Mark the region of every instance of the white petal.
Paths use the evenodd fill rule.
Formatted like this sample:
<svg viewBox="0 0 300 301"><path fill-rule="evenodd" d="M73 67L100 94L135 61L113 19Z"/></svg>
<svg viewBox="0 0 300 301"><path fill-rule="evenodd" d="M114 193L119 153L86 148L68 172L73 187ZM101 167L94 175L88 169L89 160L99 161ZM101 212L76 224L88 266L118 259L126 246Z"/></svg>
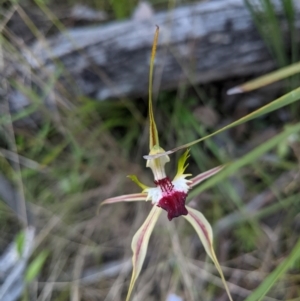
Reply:
<svg viewBox="0 0 300 301"><path fill-rule="evenodd" d="M177 191L181 191L187 193L189 189L189 185L187 185L191 182L189 180L185 179L185 175L183 175L181 176L176 179L172 181L172 183L174 186L174 190Z"/></svg>
<svg viewBox="0 0 300 301"><path fill-rule="evenodd" d="M160 188L161 187L156 187L154 188L149 188L144 191L144 192L148 193L147 199L145 200L151 200L152 202L152 204L157 204L163 196L162 192Z"/></svg>

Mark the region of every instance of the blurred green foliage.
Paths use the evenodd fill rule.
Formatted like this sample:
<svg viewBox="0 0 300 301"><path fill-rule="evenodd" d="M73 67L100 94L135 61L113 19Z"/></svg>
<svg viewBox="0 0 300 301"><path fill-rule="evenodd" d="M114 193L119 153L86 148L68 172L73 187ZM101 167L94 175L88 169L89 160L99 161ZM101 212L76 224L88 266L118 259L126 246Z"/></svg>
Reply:
<svg viewBox="0 0 300 301"><path fill-rule="evenodd" d="M59 72L50 76L40 92L34 87L28 88L20 78L10 83L13 87L26 95L33 103L20 112L0 116L0 163L1 173L11 180L21 179L24 187L24 197L33 207L34 212L39 216L38 225L43 235L27 270L26 279L31 283L40 273L42 279L60 280L72 273L78 258L87 258L86 265L102 269L107 264L124 258L124 249L129 250L131 231L135 230L145 212L139 207L121 205L105 210L96 216L98 204L109 195L134 192L136 188L125 178L127 174L135 173L148 179L149 171L145 169L145 160L141 157L147 153L147 100L143 98L100 101L83 95L70 100L72 108L62 105L54 112L50 112L44 101L58 84L60 75L64 70L57 61ZM216 248L224 259L223 265L232 267L224 273L231 281L235 281L234 275L246 271L238 285L248 290L247 301L258 300L267 294L272 299L284 295L284 300L292 300L299 290L299 267L295 263L299 258L298 228L300 207L299 180L296 176L284 187L277 187L277 179L298 170L297 139L290 139L299 135L299 104L295 102L288 121L282 122L275 111L272 115L273 119L263 116L249 122L242 130L243 140L239 140L232 129L191 147L191 162L188 171L195 174L220 164L234 161L228 169L191 192L189 201L201 210L216 225ZM206 136L237 119L234 113L240 99L231 108L222 103L227 83L215 83L191 88L180 84L178 90L160 93L155 102L155 111L162 146L166 149ZM287 52L285 40L275 15L271 0L263 1L259 10L246 0L258 28L279 66L286 66L299 60L299 51L294 23L295 17L291 0L281 0L291 34L288 38L291 46ZM148 269L141 280L139 291L152 281L157 290L144 292L146 301L152 295L164 298L170 287L183 293L186 289L179 269L172 265L173 248L168 238L156 241L153 237ZM91 1L83 2L106 12L114 19L123 19L130 16L138 1ZM194 242L194 237L180 221L175 221L187 261L192 265L191 258L201 258L200 265L204 259L201 247ZM218 282L212 277L204 283L197 270L192 288L196 300L206 300L219 298ZM19 231L20 226L12 211L1 205L0 210L2 235L1 246L8 244L13 234ZM36 5L45 19L49 20L59 30L64 30L64 26L52 11L53 7L60 7L62 1L50 0L37 0L29 2L22 0L21 5ZM95 285L87 286L90 294L103 301L110 292L118 275L101 278ZM269 128L276 129L276 134L270 139L243 153L249 142ZM270 191L271 200L254 212L249 212L247 205L266 190ZM7 36L1 35L0 44L14 54L19 65L23 63L19 51ZM21 167L20 174L15 171L13 163L12 138L6 129L14 122L14 135L18 156L17 162ZM72 292L69 286L55 290L51 300L69 300ZM215 123L210 124L203 122L203 115L199 114L203 107L210 110L218 117ZM43 120L34 127L25 126L19 123L26 118L32 118L33 114L41 115ZM171 7L176 1L151 1L155 9ZM223 229L217 228L233 211L239 217L231 220L228 227ZM283 86L286 91L300 86L295 76ZM261 284L255 291L250 274L254 270ZM20 233L17 239L18 251L21 252L24 238ZM167 227L163 224L154 236L167 234ZM120 286L126 288L128 275L124 273ZM291 294L284 290L286 283L293 289ZM63 4L69 6L79 2L69 0ZM31 27L36 37L40 39L37 28ZM172 175L176 167L172 165L167 167ZM89 300L90 295L83 293L82 300ZM264 257L267 248L270 253L268 258ZM70 284L76 278L67 278ZM214 269L208 269L213 277Z"/></svg>

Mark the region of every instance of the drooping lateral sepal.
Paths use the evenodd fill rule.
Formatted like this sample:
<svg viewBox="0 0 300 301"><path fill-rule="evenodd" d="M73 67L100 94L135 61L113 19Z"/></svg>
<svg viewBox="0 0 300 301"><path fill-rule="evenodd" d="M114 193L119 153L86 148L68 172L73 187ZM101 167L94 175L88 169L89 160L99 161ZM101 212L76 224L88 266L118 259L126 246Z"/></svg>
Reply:
<svg viewBox="0 0 300 301"><path fill-rule="evenodd" d="M184 216L184 217L193 227L197 233L203 245L205 250L208 255L212 260L217 270L218 271L230 301L233 301L220 265L214 251L213 244L213 234L211 226L202 213L190 207L186 206L188 211L188 215Z"/></svg>
<svg viewBox="0 0 300 301"><path fill-rule="evenodd" d="M133 269L129 289L127 294L126 301L129 301L135 283L138 277L145 259L146 254L150 237L154 227L162 211L157 206L153 206L152 209L143 224L136 233L133 238L131 246L133 253L132 261Z"/></svg>

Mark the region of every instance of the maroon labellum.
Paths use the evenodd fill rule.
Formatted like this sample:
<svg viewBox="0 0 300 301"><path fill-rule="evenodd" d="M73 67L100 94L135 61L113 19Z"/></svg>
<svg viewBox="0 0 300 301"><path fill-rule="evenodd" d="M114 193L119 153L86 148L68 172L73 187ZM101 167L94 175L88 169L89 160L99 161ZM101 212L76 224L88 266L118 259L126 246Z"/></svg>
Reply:
<svg viewBox="0 0 300 301"><path fill-rule="evenodd" d="M168 177L165 178L160 180L154 181L155 184L161 188L162 193L163 197L161 198L157 204L157 206L167 211L168 215L168 219L171 221L173 218L188 214L188 212L185 206L186 196L187 198L187 193L186 193L182 191L175 191L174 186Z"/></svg>

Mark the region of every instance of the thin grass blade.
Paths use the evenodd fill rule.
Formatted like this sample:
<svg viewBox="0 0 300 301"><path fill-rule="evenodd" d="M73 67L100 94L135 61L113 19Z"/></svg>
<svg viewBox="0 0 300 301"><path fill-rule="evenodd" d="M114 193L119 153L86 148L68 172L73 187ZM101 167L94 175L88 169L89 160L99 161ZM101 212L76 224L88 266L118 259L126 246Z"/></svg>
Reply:
<svg viewBox="0 0 300 301"><path fill-rule="evenodd" d="M153 155L145 155L144 158L148 160L157 158L162 156L171 154L179 150L187 148L193 145L212 137L224 131L254 119L288 105L300 99L300 87L295 89L281 97L253 112L226 126L218 130L213 133L201 138L180 146L168 151L161 153Z"/></svg>
<svg viewBox="0 0 300 301"><path fill-rule="evenodd" d="M279 264L275 270L268 275L265 279L260 285L260 286L251 293L251 295L246 298L245 301L259 301L263 299L264 297L268 292L275 284L278 280L280 278L291 268L293 267L300 258L300 241L299 239L297 243L295 246L292 250L287 258Z"/></svg>
<svg viewBox="0 0 300 301"><path fill-rule="evenodd" d="M133 255L132 260L133 268L131 280L127 296L126 301L129 301L131 296L134 285L138 277L145 259L146 254L150 237L154 227L162 211L159 207L153 205L153 207L144 223L136 233L133 238L131 248L132 246Z"/></svg>
<svg viewBox="0 0 300 301"><path fill-rule="evenodd" d="M216 174L220 171L225 167L225 165L221 165L221 166L216 167L200 174L195 177L191 179L188 180L191 181L190 188L192 188L197 185L199 184L206 179L211 177L212 176Z"/></svg>
<svg viewBox="0 0 300 301"><path fill-rule="evenodd" d="M191 208L191 207L186 206L189 213L185 216L184 217L193 227L197 233L203 245L205 250L208 255L212 260L216 267L216 268L219 273L230 301L233 301L220 265L214 251L213 246L213 234L212 229L209 223L206 219L203 214L196 210Z"/></svg>
<svg viewBox="0 0 300 301"><path fill-rule="evenodd" d="M266 75L262 76L238 86L232 88L227 91L227 94L230 95L235 94L242 93L254 90L270 84L288 77L294 75L298 73L300 73L300 62L291 65L287 67L282 68L276 71L270 73Z"/></svg>
<svg viewBox="0 0 300 301"><path fill-rule="evenodd" d="M241 168L253 162L258 158L288 138L289 136L300 132L300 123L295 124L295 125L287 127L284 131L272 138L267 141L245 155L241 158L232 163L227 165L221 172L200 186L196 188L189 193L189 196L192 197L197 195L208 189L213 187L224 179L227 178Z"/></svg>

